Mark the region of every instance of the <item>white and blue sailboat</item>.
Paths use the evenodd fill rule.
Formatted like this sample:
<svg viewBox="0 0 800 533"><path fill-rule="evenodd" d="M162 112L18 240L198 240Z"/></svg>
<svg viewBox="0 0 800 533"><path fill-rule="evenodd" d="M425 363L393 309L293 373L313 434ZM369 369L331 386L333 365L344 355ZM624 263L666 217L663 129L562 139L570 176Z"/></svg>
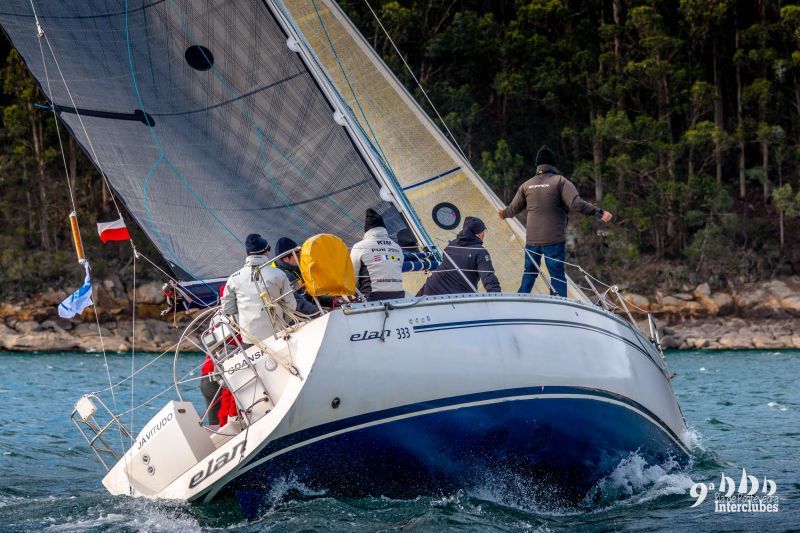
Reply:
<svg viewBox="0 0 800 533"><path fill-rule="evenodd" d="M490 226L489 247L505 288L517 286L522 262L521 226L496 221L497 200L330 0L93 2L9 0L0 12L0 23L40 84L53 107L108 180L114 192L170 264L184 294L213 293L219 281L240 266L243 236L259 231L272 242L287 234L298 240L320 233L337 233L350 245L360 238L362 213L370 206L382 213L392 236L409 231L420 245L436 251L464 214L481 216ZM504 293L408 298L381 303L355 303L294 326L249 348L228 346L223 338L236 327L210 309L196 318L186 335L198 333L217 360L221 378L236 397L241 416L221 428L207 428L191 402L171 400L109 464L103 483L112 494L207 501L227 489L263 489L286 476L333 494L408 497L479 485L486 477L500 474L553 487L575 501L633 452L653 463L688 460L687 433L657 341L642 334L633 323L591 302L574 286L570 298ZM109 425L93 425L103 400L87 396L78 403L72 417L89 432L99 458L109 449L102 434L121 423L113 413ZM420 273L408 275L407 286L414 294Z"/></svg>

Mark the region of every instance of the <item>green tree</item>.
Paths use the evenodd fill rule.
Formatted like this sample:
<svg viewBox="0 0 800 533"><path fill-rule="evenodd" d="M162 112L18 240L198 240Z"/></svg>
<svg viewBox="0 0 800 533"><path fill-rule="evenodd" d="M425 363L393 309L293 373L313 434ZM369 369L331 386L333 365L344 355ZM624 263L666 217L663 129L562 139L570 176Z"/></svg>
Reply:
<svg viewBox="0 0 800 533"><path fill-rule="evenodd" d="M522 178L525 163L521 155L512 153L507 142L501 137L494 152L483 151L481 158L480 173L490 186L496 191L504 202L509 202L515 193L515 184Z"/></svg>
<svg viewBox="0 0 800 533"><path fill-rule="evenodd" d="M12 50L8 57L6 66L2 75L4 92L15 98L15 103L5 107L3 111L4 125L13 140L9 155L12 161L23 168L23 173L28 176L31 167L36 171L31 175L35 176L34 188L38 193L38 227L41 248L48 252L52 246L49 213L49 204L47 164L54 159L57 153L54 147L46 145L46 126L42 111L34 106L41 96L34 82L28 74L18 53Z"/></svg>
<svg viewBox="0 0 800 533"><path fill-rule="evenodd" d="M775 207L779 214L779 223L780 247L784 248L785 244L784 225L784 221L785 217L796 217L800 212L800 191L795 195L791 185L787 183L780 187L776 188L772 191L772 199Z"/></svg>

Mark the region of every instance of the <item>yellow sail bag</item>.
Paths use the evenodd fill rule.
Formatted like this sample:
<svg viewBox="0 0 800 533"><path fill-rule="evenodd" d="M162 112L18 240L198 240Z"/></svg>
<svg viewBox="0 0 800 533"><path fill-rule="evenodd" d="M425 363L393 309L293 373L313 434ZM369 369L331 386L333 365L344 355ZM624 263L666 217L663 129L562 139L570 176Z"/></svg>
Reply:
<svg viewBox="0 0 800 533"><path fill-rule="evenodd" d="M300 268L301 274L306 284L306 291L312 296L349 296L355 294L355 278L352 264L347 246L338 236L330 234L319 234L310 238L302 244L300 256Z"/></svg>

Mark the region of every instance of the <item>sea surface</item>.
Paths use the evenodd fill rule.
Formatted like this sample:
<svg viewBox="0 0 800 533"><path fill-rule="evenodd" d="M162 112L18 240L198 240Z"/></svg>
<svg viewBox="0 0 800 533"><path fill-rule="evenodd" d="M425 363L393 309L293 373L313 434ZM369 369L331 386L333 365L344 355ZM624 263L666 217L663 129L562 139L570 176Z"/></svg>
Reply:
<svg viewBox="0 0 800 533"><path fill-rule="evenodd" d="M101 390L131 374L131 355L108 355L108 375L102 354L0 354L0 403L5 406L0 431L0 531L188 531L225 529L239 531L341 530L346 531L439 530L486 531L658 531L662 530L775 531L800 530L800 352L782 351L694 352L668 353L668 367L678 373L672 383L693 437L692 465L682 470L670 464L650 465L634 454L598 486L599 501L574 509L543 497L548 487L536 487L534 493L506 492L487 481L486 487L472 487L444 496L397 500L382 498L337 500L289 481L270 489L263 512L255 520L244 519L233 499L205 505L111 497L99 483L104 471L69 419L74 402L84 393ZM138 429L174 394L172 358L139 353L134 363L136 368L152 363L135 377L133 389L128 381L116 388L114 398L104 392L120 413L163 391L162 395L124 420ZM762 482L766 478L776 483L777 513L715 512L714 489L695 509L690 491L694 483L719 484L723 472L738 484L743 468ZM178 362L179 378L192 379L201 360L200 355L184 355ZM181 385L183 396L202 406L195 380Z"/></svg>

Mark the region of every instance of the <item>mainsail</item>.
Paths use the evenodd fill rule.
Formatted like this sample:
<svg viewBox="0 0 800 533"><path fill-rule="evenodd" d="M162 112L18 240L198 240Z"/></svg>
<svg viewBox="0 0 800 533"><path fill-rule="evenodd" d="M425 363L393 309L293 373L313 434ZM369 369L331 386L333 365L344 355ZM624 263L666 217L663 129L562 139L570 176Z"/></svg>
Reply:
<svg viewBox="0 0 800 533"><path fill-rule="evenodd" d="M399 213L379 196L385 180L359 149L353 132L333 117L337 110L301 56L290 48L292 42L267 3L254 1L92 0L6 0L0 8L0 22L56 111L107 178L111 187L183 281L224 277L240 266L245 235L257 231L273 242L282 235L301 241L315 233L334 232L351 244L362 237L364 211L370 206L390 215ZM407 226L402 216L386 216L391 234ZM425 231L411 225L418 236Z"/></svg>

